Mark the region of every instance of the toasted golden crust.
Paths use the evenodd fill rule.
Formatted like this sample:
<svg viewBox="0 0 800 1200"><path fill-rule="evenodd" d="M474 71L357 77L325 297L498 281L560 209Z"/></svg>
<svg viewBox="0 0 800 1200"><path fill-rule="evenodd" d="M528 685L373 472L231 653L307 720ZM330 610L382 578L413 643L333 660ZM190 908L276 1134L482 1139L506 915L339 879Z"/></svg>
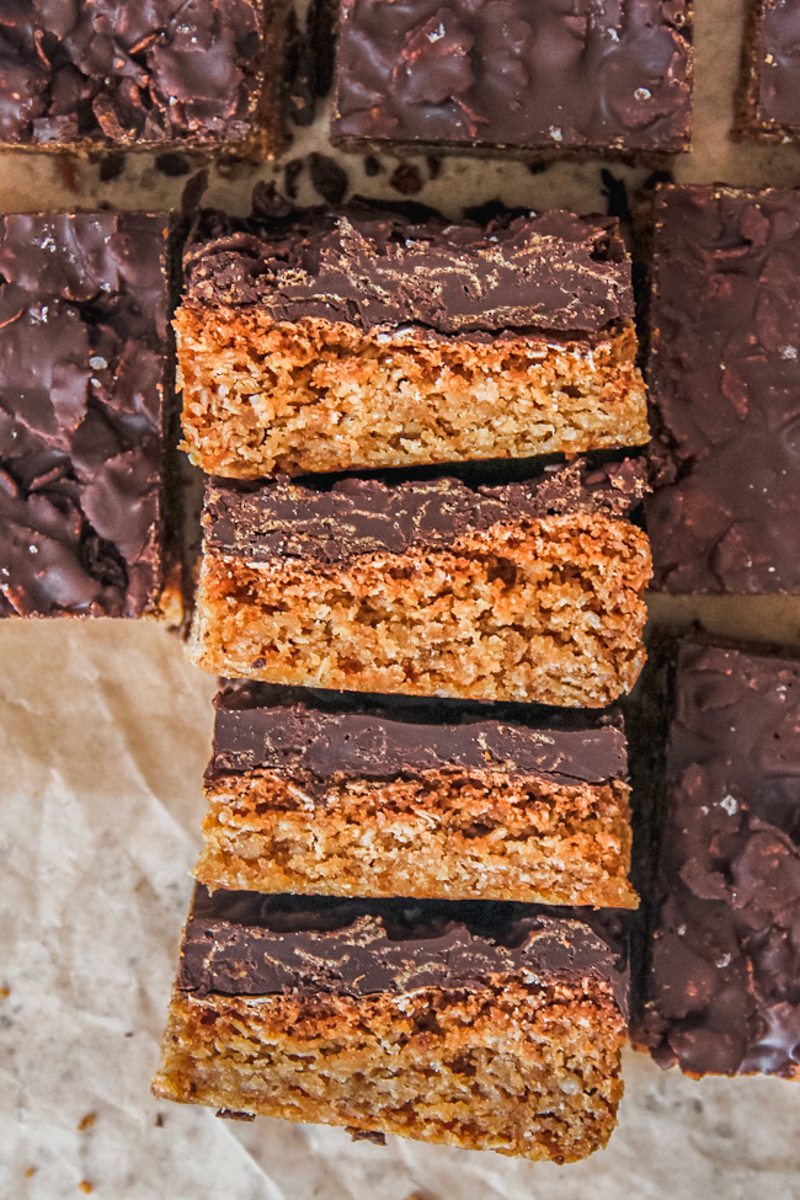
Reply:
<svg viewBox="0 0 800 1200"><path fill-rule="evenodd" d="M447 551L413 549L401 554L371 553L334 563L279 558L255 565L207 551L202 565L190 653L196 664L215 674L345 690L529 701L577 707L604 707L632 687L643 665L644 591L652 570L647 536L628 522L580 512L534 521L498 525L457 538Z"/></svg>
<svg viewBox="0 0 800 1200"><path fill-rule="evenodd" d="M343 779L326 781L313 795L303 782L267 769L222 776L206 786L209 808L202 826L206 844L194 874L208 887L258 891L363 896L505 899L549 904L636 908L638 898L627 880L631 842L627 783L617 780L601 785L564 786L539 777L493 771L425 771L408 778L387 780Z"/></svg>
<svg viewBox="0 0 800 1200"><path fill-rule="evenodd" d="M208 473L243 478L372 467L406 466L449 461L516 457L642 444L649 440L644 383L635 365L636 339L632 325L585 341L553 342L522 335L482 341L466 336L432 339L413 329L386 332L313 318L277 323L257 309L204 308L186 304L176 313L179 371L183 392L184 447L194 462Z"/></svg>
<svg viewBox="0 0 800 1200"><path fill-rule="evenodd" d="M153 1091L159 1097L299 1121L318 1122L559 1162L577 1161L605 1144L613 1129L622 1088L618 1065L625 1024L606 986L599 982L530 984L499 976L476 990L425 988L402 994L236 997L174 993Z"/></svg>

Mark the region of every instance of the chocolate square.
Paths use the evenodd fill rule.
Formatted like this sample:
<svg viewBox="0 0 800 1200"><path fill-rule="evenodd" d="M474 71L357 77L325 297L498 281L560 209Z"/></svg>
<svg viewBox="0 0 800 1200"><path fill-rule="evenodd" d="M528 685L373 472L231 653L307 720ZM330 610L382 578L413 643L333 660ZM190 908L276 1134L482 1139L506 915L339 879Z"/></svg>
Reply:
<svg viewBox="0 0 800 1200"><path fill-rule="evenodd" d="M77 4L59 0L18 0L0 7L0 144L51 147L85 145L103 146L175 144L197 146L244 142L254 132L263 78L264 25L262 0L127 0L82 0Z"/></svg>
<svg viewBox="0 0 800 1200"><path fill-rule="evenodd" d="M655 240L650 317L651 345L647 373L653 410L655 474L653 493L645 503L655 567L653 588L670 593L793 594L800 591L800 524L797 519L800 447L800 193L787 189L740 190L714 186L670 186L658 190L655 206Z"/></svg>
<svg viewBox="0 0 800 1200"><path fill-rule="evenodd" d="M657 914L640 1036L661 1066L677 1065L692 1075L758 1073L800 1078L800 662L686 642L679 648L674 669L672 712L666 762L665 816L657 878Z"/></svg>
<svg viewBox="0 0 800 1200"><path fill-rule="evenodd" d="M156 215L99 213L80 215L8 215L0 218L0 616L137 616L157 610L163 585L163 480L168 333L168 217Z"/></svg>
<svg viewBox="0 0 800 1200"><path fill-rule="evenodd" d="M687 149L689 140L692 70L689 3L685 0L571 0L456 0L444 5L438 0L341 0L333 137L339 142L492 149L514 151L558 149L662 153Z"/></svg>

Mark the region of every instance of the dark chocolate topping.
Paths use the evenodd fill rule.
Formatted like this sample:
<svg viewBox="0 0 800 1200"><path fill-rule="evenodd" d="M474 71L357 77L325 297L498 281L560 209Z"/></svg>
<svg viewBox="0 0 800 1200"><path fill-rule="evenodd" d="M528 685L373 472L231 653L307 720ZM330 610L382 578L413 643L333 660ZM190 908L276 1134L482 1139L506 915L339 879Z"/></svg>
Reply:
<svg viewBox="0 0 800 1200"><path fill-rule="evenodd" d="M795 0L753 0L754 4L759 2L761 10L761 30L755 49L759 79L758 98L758 117L760 121L791 127L800 127L800 9Z"/></svg>
<svg viewBox="0 0 800 1200"><path fill-rule="evenodd" d="M665 151L683 150L688 142L691 92L691 50L688 25L689 5L683 0L535 0L346 0L342 0L336 75L334 138L464 146L623 148Z"/></svg>
<svg viewBox="0 0 800 1200"><path fill-rule="evenodd" d="M326 489L279 481L252 486L231 484L214 478L207 485L204 515L205 544L210 550L255 562L268 561L276 556L312 558L333 562L375 552L403 553L414 547L445 549L463 536L502 523L525 523L549 516L581 512L625 518L643 495L643 468L633 459L590 473L579 463L545 469L535 481L472 489L456 479L443 478L389 485L370 479L347 478Z"/></svg>
<svg viewBox="0 0 800 1200"><path fill-rule="evenodd" d="M7 0L0 7L0 143L55 146L85 141L107 146L184 141L199 144L245 140L252 128L259 97L263 31L258 0L99 0Z"/></svg>
<svg viewBox="0 0 800 1200"><path fill-rule="evenodd" d="M800 192L788 190L741 191L717 187L669 187L658 191L656 207L656 245L651 316L652 344L648 374L655 414L657 486L646 507L655 563L654 587L669 592L768 593L800 591L800 523L797 519L800 442Z"/></svg>
<svg viewBox="0 0 800 1200"><path fill-rule="evenodd" d="M624 941L617 941L597 917L590 923L576 917L575 910L551 910L545 915L529 906L488 902L460 904L436 901L362 901L323 897L266 896L244 892L217 892L212 896L199 885L184 936L177 985L188 992L254 996L287 993L314 995L327 992L359 996L379 992L397 993L428 986L451 987L475 986L496 975L513 973L522 979L598 980L608 985L621 1012L627 1013L628 974Z"/></svg>
<svg viewBox="0 0 800 1200"><path fill-rule="evenodd" d="M0 615L54 615L60 612L133 617L155 605L160 585L160 504L164 363L167 346L167 218L158 216L104 213L93 215L11 215L0 218Z"/></svg>
<svg viewBox="0 0 800 1200"><path fill-rule="evenodd" d="M622 729L610 724L580 727L554 719L540 728L491 720L454 722L410 720L393 714L355 708L351 705L336 711L331 704L314 703L313 697L303 701L280 691L246 684L224 688L216 698L214 755L209 774L211 779L228 772L245 772L259 767L323 779L339 776L382 780L429 770L489 770L541 776L560 784L598 783L625 777L627 769L626 742Z"/></svg>
<svg viewBox="0 0 800 1200"><path fill-rule="evenodd" d="M190 247L186 255L186 304L257 306L280 322L315 317L373 327L416 324L444 334L522 329L581 334L593 333L633 317L630 265L615 219L599 217L583 218L561 211L498 219L484 227L475 223L450 224L433 217L421 225L399 215L352 210L337 215L313 210L288 221L235 223Z"/></svg>
<svg viewBox="0 0 800 1200"><path fill-rule="evenodd" d="M655 938L644 1029L656 1059L664 1066L678 1062L684 1070L694 1074L760 1072L786 1075L800 1071L800 663L685 643L680 649L676 669L675 702L667 760L667 813L657 880L662 902Z"/></svg>

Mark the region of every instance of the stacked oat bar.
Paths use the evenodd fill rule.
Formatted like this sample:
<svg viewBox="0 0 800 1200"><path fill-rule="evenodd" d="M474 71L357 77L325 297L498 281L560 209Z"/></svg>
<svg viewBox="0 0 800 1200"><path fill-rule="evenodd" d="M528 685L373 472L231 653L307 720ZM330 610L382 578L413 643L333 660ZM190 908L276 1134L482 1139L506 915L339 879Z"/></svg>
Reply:
<svg viewBox="0 0 800 1200"><path fill-rule="evenodd" d="M651 573L647 538L629 518L644 493L644 472L631 458L592 468L579 459L550 463L529 457L640 445L648 438L643 384L636 364L630 265L615 221L563 214L516 214L484 226L358 210L203 223L185 255L186 290L175 320L187 450L209 471L191 654L199 666L228 678L217 697L214 751L206 776L205 846L155 1087L159 1094L243 1112L341 1124L374 1135L389 1132L565 1162L605 1144L615 1122L627 1008L627 943L618 911L638 904L628 879L631 844L626 742L619 717L606 707L631 689L643 664L644 589Z"/></svg>

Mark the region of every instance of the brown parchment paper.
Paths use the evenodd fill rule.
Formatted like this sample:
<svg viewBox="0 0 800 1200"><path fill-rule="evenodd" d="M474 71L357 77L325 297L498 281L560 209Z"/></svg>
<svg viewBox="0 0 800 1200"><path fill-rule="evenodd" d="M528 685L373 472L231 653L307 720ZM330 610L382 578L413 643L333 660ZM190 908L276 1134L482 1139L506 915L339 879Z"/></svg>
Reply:
<svg viewBox="0 0 800 1200"><path fill-rule="evenodd" d="M582 1164L562 1168L388 1138L386 1148L351 1141L344 1131L258 1120L250 1125L219 1120L209 1111L159 1103L148 1094L191 888L189 873L199 842L201 776L209 751L213 683L184 662L180 640L147 623L62 621L0 623L0 1198L54 1200L88 1193L112 1200L473 1200L705 1200L793 1200L800 1197L800 1088L775 1079L689 1081L676 1072L662 1073L644 1056L627 1053L620 1125L608 1149ZM743 147L727 140L742 28L741 0L696 0L697 73L694 151L675 164L676 178L706 182L800 184L800 149ZM149 156L125 161L121 175L103 183L97 164L24 155L0 156L0 208L4 211L99 205L152 208L177 203L187 177L164 175ZM499 196L508 203L605 210L599 164L561 163L535 175L522 163L445 159L432 167L423 158L412 160L426 186L413 195L451 212ZM661 599L652 605L657 618L689 622L698 615L717 632L800 644L800 600L719 598L702 603ZM313 128L294 132L293 142L275 168L240 165L211 173L208 201L245 212L255 178L285 179L284 167L314 150L328 154L324 105ZM397 163L383 157L381 174L367 178L360 157L342 160L354 191L399 197L390 180ZM647 173L608 162L613 175L635 185ZM317 201L306 166L299 175L300 200Z"/></svg>

